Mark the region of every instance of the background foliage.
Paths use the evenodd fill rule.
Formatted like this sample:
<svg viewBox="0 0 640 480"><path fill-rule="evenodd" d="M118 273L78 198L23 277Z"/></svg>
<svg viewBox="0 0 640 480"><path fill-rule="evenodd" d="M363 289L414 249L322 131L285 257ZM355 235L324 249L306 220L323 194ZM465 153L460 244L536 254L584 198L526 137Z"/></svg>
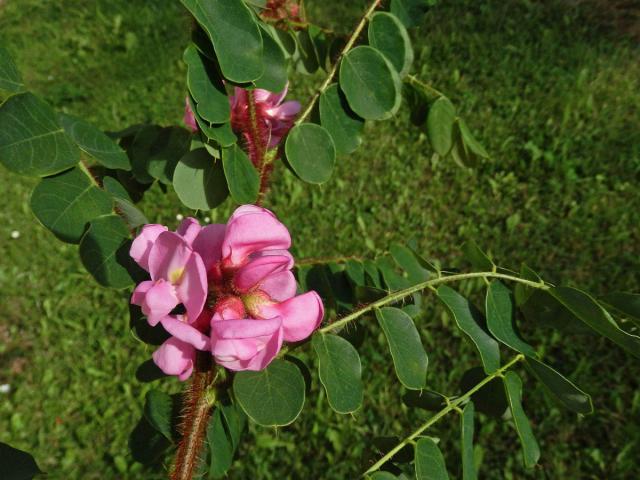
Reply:
<svg viewBox="0 0 640 480"><path fill-rule="evenodd" d="M470 172L445 161L434 162L426 137L409 124L407 111L391 121L367 125L363 147L352 156L338 158L336 175L324 187L310 186L295 180L280 167L267 203L291 229L297 257L372 254L386 250L393 241L415 237L424 253L448 263L460 255L457 246L471 236L492 252L500 265L516 267L524 260L550 280L572 282L594 293L639 289L640 155L640 66L638 51L629 38L597 21L587 2L575 9L562 2L488 1L442 1L413 35L420 76L450 96L493 157ZM33 181L1 171L0 182L6 205L0 214L0 301L5 312L0 322L0 383L11 384L11 392L0 396L0 428L5 442L32 452L50 478L140 478L142 469L128 455L127 439L149 386L135 381L135 368L151 353L129 333L125 294L101 289L88 281L74 246L61 244L32 221L28 196ZM179 122L183 107L185 67L180 58L189 38L189 19L178 2L110 1L49 3L10 0L0 3L0 40L10 51L29 85L56 107L110 129L145 121L167 124ZM544 454L539 470L523 472L513 430L484 418L478 425L477 454L485 478L634 478L639 441L640 399L637 363L606 341L583 336L561 342L576 347L558 349L559 333L549 330L537 334L550 360L593 396L598 415L576 419L525 388L525 404ZM372 322L362 355L366 389L364 407L351 419L332 414L317 381L298 423L277 432L254 426L230 478L279 478L294 471L298 477L348 478L358 471L363 448L371 437L411 430L423 413L401 409L398 391L380 328ZM434 300L429 302L419 324L430 357L429 381L436 390L457 391L456 379L478 360ZM312 18L346 34L366 4L340 1L308 2ZM151 220L175 225L175 199L156 191L144 200ZM459 423L452 416L431 433L442 436L445 454L456 454ZM292 97L305 100L321 77L293 79ZM231 206L217 211L222 220ZM448 462L454 474L457 457ZM389 376L372 375L384 368ZM164 382L174 392L180 385Z"/></svg>

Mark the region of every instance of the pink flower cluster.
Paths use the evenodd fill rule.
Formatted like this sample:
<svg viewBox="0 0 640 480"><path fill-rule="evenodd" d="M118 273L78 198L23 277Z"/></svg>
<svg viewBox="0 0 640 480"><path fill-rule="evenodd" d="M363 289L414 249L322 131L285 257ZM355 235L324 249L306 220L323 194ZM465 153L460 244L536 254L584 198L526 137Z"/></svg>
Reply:
<svg viewBox="0 0 640 480"><path fill-rule="evenodd" d="M213 224L202 227L194 218L186 218L174 233L161 224L145 225L132 243L130 256L150 274L150 280L141 282L133 292L131 303L140 306L150 325L161 324L171 337L153 353L153 360L166 374L176 375L183 381L190 376L194 367L196 350L210 351L217 363L231 370L262 370L276 357L284 341L293 342L304 340L319 326L324 314L323 302L315 291L296 296L296 282L291 270L295 261L288 250L292 242L288 230L269 210L251 205L238 207L226 224Z"/></svg>

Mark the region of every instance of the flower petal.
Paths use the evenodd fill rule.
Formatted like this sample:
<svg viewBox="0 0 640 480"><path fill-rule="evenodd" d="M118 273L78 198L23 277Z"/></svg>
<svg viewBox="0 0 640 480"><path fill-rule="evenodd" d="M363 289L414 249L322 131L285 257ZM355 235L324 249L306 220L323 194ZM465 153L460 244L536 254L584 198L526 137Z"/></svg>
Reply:
<svg viewBox="0 0 640 480"><path fill-rule="evenodd" d="M259 306L260 315L265 318L269 318L278 316L282 318L284 335L284 339L289 342L293 342L300 341L308 337L321 324L324 314L324 308L321 299L315 291L311 291L280 303L266 304Z"/></svg>
<svg viewBox="0 0 640 480"><path fill-rule="evenodd" d="M295 296L297 291L297 286L295 278L292 272L288 271L281 272L272 274L263 279L259 286L259 289L266 293L271 299L280 302L287 300Z"/></svg>
<svg viewBox="0 0 640 480"><path fill-rule="evenodd" d="M209 337L187 323L173 316L164 317L161 322L164 329L174 337L189 344L199 350L205 351L210 349L210 341Z"/></svg>
<svg viewBox="0 0 640 480"><path fill-rule="evenodd" d="M221 249L225 234L226 229L226 225L222 224L211 224L202 228L193 243L193 248L202 258L206 271L209 271L212 266L222 258Z"/></svg>
<svg viewBox="0 0 640 480"><path fill-rule="evenodd" d="M179 234L172 232L162 232L157 238L153 245L149 254L149 270L152 280L164 279L168 280L172 283L178 283L182 275L185 265L193 253L186 241Z"/></svg>
<svg viewBox="0 0 640 480"><path fill-rule="evenodd" d="M267 276L284 271L289 270L292 266L293 260L290 254L285 255L266 255L253 258L245 265L238 270L234 277L234 286L241 292L246 292L264 280Z"/></svg>
<svg viewBox="0 0 640 480"><path fill-rule="evenodd" d="M147 271L149 271L149 255L151 248L159 235L163 232L169 230L165 226L157 224L148 224L143 227L137 237L133 241L130 248L130 255L141 267Z"/></svg>
<svg viewBox="0 0 640 480"><path fill-rule="evenodd" d="M131 303L135 305L141 306L147 293L149 289L153 287L154 283L153 281L144 281L138 284L132 294L131 299Z"/></svg>
<svg viewBox="0 0 640 480"><path fill-rule="evenodd" d="M176 231L180 235L185 239L190 247L202 228L199 223L198 220L192 217L186 217L181 223Z"/></svg>
<svg viewBox="0 0 640 480"><path fill-rule="evenodd" d="M206 271L203 262L198 254L193 253L186 264L180 282L175 289L178 297L185 307L188 318L190 323L194 322L201 313L206 301L208 288Z"/></svg>
<svg viewBox="0 0 640 480"><path fill-rule="evenodd" d="M177 375L181 381L185 380L192 374L195 357L195 351L194 347L172 336L160 346L152 355L154 363L167 375Z"/></svg>
<svg viewBox="0 0 640 480"><path fill-rule="evenodd" d="M154 326L161 320L170 314L173 309L180 303L175 294L173 286L167 281L161 279L156 282L147 290L141 303L142 311L147 317L147 320L150 325Z"/></svg>

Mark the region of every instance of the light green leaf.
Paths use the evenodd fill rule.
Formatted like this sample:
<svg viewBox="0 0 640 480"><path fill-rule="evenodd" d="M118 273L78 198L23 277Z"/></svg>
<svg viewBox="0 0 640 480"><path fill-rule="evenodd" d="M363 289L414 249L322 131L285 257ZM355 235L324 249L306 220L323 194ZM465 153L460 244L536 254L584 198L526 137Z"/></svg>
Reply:
<svg viewBox="0 0 640 480"><path fill-rule="evenodd" d="M337 84L333 84L321 94L319 102L319 112L321 125L328 131L332 138L336 149L337 154L345 154L352 153L362 142L362 137L361 135L364 124L364 120L358 116L352 111Z"/></svg>
<svg viewBox="0 0 640 480"><path fill-rule="evenodd" d="M492 335L501 342L513 349L527 356L535 357L536 353L533 347L522 340L514 329L513 306L510 290L499 281L492 281L487 289L486 306L487 326Z"/></svg>
<svg viewBox="0 0 640 480"><path fill-rule="evenodd" d="M255 422L264 426L282 426L290 424L297 418L301 411L305 400L305 383L299 369L293 364L284 360L276 359L263 371L242 371L235 374L233 382L233 391L238 402L247 415Z"/></svg>
<svg viewBox="0 0 640 480"><path fill-rule="evenodd" d="M318 333L312 336L312 344L319 361L319 373L320 379L326 391L329 404L333 410L339 413L352 413L361 406L363 398L363 387L361 377L361 366L359 354L348 341L341 337L335 335Z"/></svg>
<svg viewBox="0 0 640 480"><path fill-rule="evenodd" d="M0 46L0 90L4 90L11 93L16 93L22 90L24 87L21 76L13 60L6 49Z"/></svg>
<svg viewBox="0 0 640 480"><path fill-rule="evenodd" d="M21 93L10 97L0 107L0 161L6 168L15 173L32 176L46 176L55 174L65 170L76 164L80 158L79 150L75 144L66 134L58 122L56 114L48 104L31 93Z"/></svg>
<svg viewBox="0 0 640 480"><path fill-rule="evenodd" d="M112 211L113 202L109 195L98 187L88 175L78 168L73 168L65 172L54 176L43 178L33 191L30 202L31 208L38 219L42 224L61 240L70 243L79 243L89 222L96 217L107 214Z"/></svg>
<svg viewBox="0 0 640 480"><path fill-rule="evenodd" d="M525 467L530 468L536 465L540 457L540 452L538 444L534 436L528 419L522 407L522 382L519 376L513 371L507 371L503 379L506 393L515 425L523 451L524 463Z"/></svg>
<svg viewBox="0 0 640 480"><path fill-rule="evenodd" d="M285 152L287 161L298 177L309 183L318 184L326 182L331 176L335 165L336 150L331 136L326 129L318 125L310 123L304 123L294 127L288 134L285 145Z"/></svg>
<svg viewBox="0 0 640 480"><path fill-rule="evenodd" d="M392 64L377 50L368 46L358 46L350 51L341 61L339 76L340 87L344 93L349 105L356 114L367 120L380 120L388 118L394 115L400 107L402 85L398 74Z"/></svg>
<svg viewBox="0 0 640 480"><path fill-rule="evenodd" d="M453 289L445 285L441 285L437 291L437 295L447 306L457 325L470 339L475 345L481 357L485 373L490 374L494 373L500 366L500 357L499 344L482 328L483 320L482 315L472 303Z"/></svg>
<svg viewBox="0 0 640 480"><path fill-rule="evenodd" d="M457 122L462 140L466 149L468 154L474 155L486 159L490 158L489 155L482 145L478 142L472 134L465 122L461 119L458 119Z"/></svg>
<svg viewBox="0 0 640 480"><path fill-rule="evenodd" d="M376 308L376 316L383 330L388 342L393 359L396 374L403 385L408 388L417 390L425 388L428 363L428 357L412 318L400 309L392 307Z"/></svg>
<svg viewBox="0 0 640 480"><path fill-rule="evenodd" d="M105 191L111 194L115 203L116 211L123 217L130 229L134 229L142 225L150 223L146 217L133 203L125 188L113 177L107 176L103 178L103 186Z"/></svg>
<svg viewBox="0 0 640 480"><path fill-rule="evenodd" d="M233 199L240 204L252 204L257 200L260 187L260 179L255 167L245 152L235 145L222 150L222 162L225 176L229 191Z"/></svg>
<svg viewBox="0 0 640 480"><path fill-rule="evenodd" d="M228 194L228 189L221 161L217 161L209 154L205 148L198 148L188 153L178 162L173 177L173 186L179 198L186 207L196 210L207 210L215 208L225 200Z"/></svg>
<svg viewBox="0 0 640 480"><path fill-rule="evenodd" d="M368 37L370 45L381 52L392 64L402 79L408 73L414 58L413 48L408 34L403 24L395 15L385 12L377 12L371 18L368 29Z"/></svg>
<svg viewBox="0 0 640 480"><path fill-rule="evenodd" d="M415 449L415 467L417 480L448 480L449 478L444 458L439 448L433 439L426 437L418 439Z"/></svg>
<svg viewBox="0 0 640 480"><path fill-rule="evenodd" d="M452 148L453 142L453 130L455 119L455 108L448 98L443 96L436 100L430 107L427 118L427 133L432 146L435 152L442 157L446 156Z"/></svg>
<svg viewBox="0 0 640 480"><path fill-rule="evenodd" d="M172 441L172 418L173 400L169 394L153 389L148 391L145 397L144 413L145 417L150 424L168 440Z"/></svg>
<svg viewBox="0 0 640 480"><path fill-rule="evenodd" d="M188 68L187 79L187 84L190 93L196 104L196 109L199 115L204 119L212 123L224 123L229 121L230 117L230 106L228 97L222 80L218 75L212 62L199 53L195 45L192 44L188 46L183 55L183 59Z"/></svg>
<svg viewBox="0 0 640 480"><path fill-rule="evenodd" d="M61 113L57 116L65 131L76 143L81 149L105 167L113 169L131 170L130 161L125 151L115 142L103 132L89 123L73 116Z"/></svg>

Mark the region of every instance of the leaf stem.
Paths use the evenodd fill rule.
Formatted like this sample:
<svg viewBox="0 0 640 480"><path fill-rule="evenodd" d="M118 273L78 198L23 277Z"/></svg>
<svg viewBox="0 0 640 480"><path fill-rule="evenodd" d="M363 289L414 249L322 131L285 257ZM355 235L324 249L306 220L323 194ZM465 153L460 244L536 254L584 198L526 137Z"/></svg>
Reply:
<svg viewBox="0 0 640 480"><path fill-rule="evenodd" d="M442 409L436 413L412 433L404 439L374 464L369 469L363 473L363 477L378 470L397 453L408 444L413 443L416 438L426 430L452 411L459 410L459 405L468 401L470 397L484 386L496 378L503 376L504 372L525 358L523 354L519 354L510 361L492 374L487 376L481 381L461 396L451 401Z"/></svg>
<svg viewBox="0 0 640 480"><path fill-rule="evenodd" d="M414 75L407 75L404 81L411 85L416 86L422 89L425 93L429 94L432 98L447 97L443 93L429 85L420 80Z"/></svg>
<svg viewBox="0 0 640 480"><path fill-rule="evenodd" d="M440 284L475 278L496 278L518 282L533 288L546 289L551 288L546 284L527 280L516 276L490 271L492 272L475 272L439 277L435 279L426 281L396 292L390 294L332 323L318 330L321 333L326 333L339 328L367 313L375 309L390 303L394 303L414 293Z"/></svg>
<svg viewBox="0 0 640 480"><path fill-rule="evenodd" d="M320 96L330 85L337 72L342 59L354 45L368 21L373 12L379 7L383 0L374 0L361 19L334 63L326 78L314 95L303 112L296 121L296 125L303 123L305 119L309 116L312 111L315 104L318 100Z"/></svg>

